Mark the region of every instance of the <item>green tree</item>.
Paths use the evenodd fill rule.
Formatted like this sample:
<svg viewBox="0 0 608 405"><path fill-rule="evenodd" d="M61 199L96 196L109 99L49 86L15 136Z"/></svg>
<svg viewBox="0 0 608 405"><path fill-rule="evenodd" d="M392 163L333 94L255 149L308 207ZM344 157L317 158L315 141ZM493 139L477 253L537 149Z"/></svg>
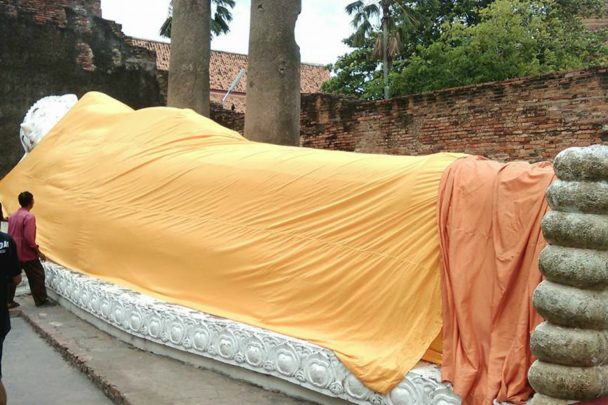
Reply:
<svg viewBox="0 0 608 405"><path fill-rule="evenodd" d="M213 16L210 23L212 35L217 36L228 33L230 31L229 24L232 20L232 16L231 9L233 9L235 5L235 0L212 0L214 8ZM173 0L169 7L169 11L168 16L160 28L160 35L169 38L171 37L171 32L173 17Z"/></svg>
<svg viewBox="0 0 608 405"><path fill-rule="evenodd" d="M353 16L352 23L355 31L349 40L355 48L368 45L371 38L375 43L372 53L373 58L382 58L384 92L384 98L388 99L390 95L388 76L392 62L399 53L400 49L401 31L414 20L406 2L395 0L377 0L369 1L357 0L347 5L345 9L348 14Z"/></svg>
<svg viewBox="0 0 608 405"><path fill-rule="evenodd" d="M567 13L562 2L555 0L497 0L480 13L481 21L474 25L467 25L461 21L446 23L438 40L427 46L419 46L415 55L403 69L392 78L395 93L403 94L539 74L602 64L608 62L607 32L589 32L583 26L580 17L581 8L576 9L579 14L573 14L575 9L571 7Z"/></svg>
<svg viewBox="0 0 608 405"><path fill-rule="evenodd" d="M352 2L346 10L353 18L354 33L342 42L355 50L340 57L335 63L328 66L333 74L332 78L325 82L322 87L323 91L348 95L369 99L383 98L384 89L384 69L379 70L382 60L379 56L382 52L382 33L379 19L382 11L379 1L371 2ZM428 45L439 37L442 24L446 21L461 20L468 24L478 21L479 10L494 0L416 0L414 1L393 1L389 22L388 51L387 59L388 83L390 87L391 71L400 71L419 45Z"/></svg>
<svg viewBox="0 0 608 405"><path fill-rule="evenodd" d="M433 86L424 86L430 77L412 75L411 67L408 79L413 83L407 84L401 72L414 63L421 72L437 72L432 66L421 65L421 58L433 63L442 58L447 61L443 66L456 64L443 53L456 45L463 35L470 37L473 27L488 19L487 13L494 0L413 0L407 2L408 11L415 16L416 24L402 24L400 14L393 14L394 26L408 28L400 30L401 39L399 53L393 58L388 80L392 92L397 95L426 88L437 88L437 83ZM331 79L324 83L322 90L369 99L382 98L383 79L380 64L373 58L374 38L378 37L379 30L369 29L370 25L360 24L368 29L366 33L367 40L361 43L353 40L357 31L344 41L353 51L338 58L336 62L329 66L333 74ZM606 5L604 0L555 0L550 2L537 0L528 2L538 5L539 11L545 10L547 15L543 17L545 22L559 34L565 43L575 43L583 56L588 54L598 56L602 55L604 33L588 33L581 24L581 18L603 13ZM453 85L471 83L470 79L459 77L452 77ZM495 35L490 24L486 23L486 27L476 35ZM542 68L540 72L545 72L552 63L545 63L544 57L540 57ZM585 57L583 67L594 63L590 57ZM529 30L527 36L533 35L542 46L544 42ZM563 38L568 31L574 33L574 38ZM438 82L433 75L430 82ZM513 29L513 35L518 34L518 30ZM459 36L459 32L466 29L465 33ZM498 80L498 76L489 80ZM430 55L435 54L434 60ZM514 42L508 38L508 42Z"/></svg>
<svg viewBox="0 0 608 405"><path fill-rule="evenodd" d="M372 50L369 46L365 48L361 47L356 49L352 52L340 57L336 63L327 67L336 74L333 78L324 82L321 89L323 92L353 96L369 99L382 97L382 93L378 94L369 94L370 89L369 82L373 79L376 72L377 65L377 61L371 58Z"/></svg>

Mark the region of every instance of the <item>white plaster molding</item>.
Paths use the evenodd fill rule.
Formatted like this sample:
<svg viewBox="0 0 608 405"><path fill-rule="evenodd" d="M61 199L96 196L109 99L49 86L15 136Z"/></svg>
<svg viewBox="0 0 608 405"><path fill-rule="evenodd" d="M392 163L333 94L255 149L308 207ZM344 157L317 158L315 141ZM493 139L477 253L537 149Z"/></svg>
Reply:
<svg viewBox="0 0 608 405"><path fill-rule="evenodd" d="M308 342L191 309L161 301L137 292L85 275L71 271L57 264L46 262L47 286L59 295L77 307L98 319L128 334L176 349L279 378L330 397L340 398L358 404L410 405L415 404L454 405L462 403L449 386L441 383L439 367L428 363L422 363L409 373L399 385L388 395L381 395L368 389L341 363L333 352Z"/></svg>

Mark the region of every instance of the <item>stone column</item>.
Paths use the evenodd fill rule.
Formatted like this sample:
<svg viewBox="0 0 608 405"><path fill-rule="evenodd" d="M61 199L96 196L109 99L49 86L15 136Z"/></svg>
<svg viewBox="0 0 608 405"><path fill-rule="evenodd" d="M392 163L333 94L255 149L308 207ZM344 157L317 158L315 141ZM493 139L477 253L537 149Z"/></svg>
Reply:
<svg viewBox="0 0 608 405"><path fill-rule="evenodd" d="M171 50L167 102L168 106L183 108L190 108L202 115L209 117L210 102L209 97L210 88L209 79L210 44L210 19L211 13L210 0L174 0L171 39Z"/></svg>
<svg viewBox="0 0 608 405"><path fill-rule="evenodd" d="M295 39L294 31L297 18L301 10L301 0L252 0L247 79L246 109L244 133L247 139L263 142L286 145L299 145L300 139L300 51Z"/></svg>
<svg viewBox="0 0 608 405"><path fill-rule="evenodd" d="M536 289L533 300L534 306L546 321L538 326L531 338L531 350L538 358L529 371L529 380L536 393L531 404L563 404L599 398L608 394L608 146L595 145L591 147L566 149L557 156L554 163L557 179L547 191L547 200L552 210L545 215L542 224L543 234L549 244L540 254L540 267L545 279Z"/></svg>

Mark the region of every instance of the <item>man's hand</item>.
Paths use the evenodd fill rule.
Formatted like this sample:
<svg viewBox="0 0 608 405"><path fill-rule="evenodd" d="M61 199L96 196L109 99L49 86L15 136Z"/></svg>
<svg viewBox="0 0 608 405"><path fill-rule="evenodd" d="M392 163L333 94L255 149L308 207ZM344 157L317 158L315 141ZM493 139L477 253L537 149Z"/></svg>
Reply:
<svg viewBox="0 0 608 405"><path fill-rule="evenodd" d="M41 252L39 250L38 255L40 259L40 260L45 261L47 260L46 256Z"/></svg>
<svg viewBox="0 0 608 405"><path fill-rule="evenodd" d="M12 281L15 286L19 285L21 283L22 279L21 273L12 278Z"/></svg>

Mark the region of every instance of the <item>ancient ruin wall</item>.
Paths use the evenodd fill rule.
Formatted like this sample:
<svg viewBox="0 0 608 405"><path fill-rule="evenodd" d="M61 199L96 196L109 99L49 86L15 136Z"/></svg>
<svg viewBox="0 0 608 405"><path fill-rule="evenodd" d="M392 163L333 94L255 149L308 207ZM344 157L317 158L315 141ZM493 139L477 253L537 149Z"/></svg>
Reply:
<svg viewBox="0 0 608 405"><path fill-rule="evenodd" d="M374 153L417 155L445 151L463 152L482 155L499 160L516 160L537 161L551 159L563 149L573 146L587 146L608 141L608 68L604 67L451 89L396 98L386 101L363 101L331 95L321 94L304 95L302 102L301 144L308 147Z"/></svg>
<svg viewBox="0 0 608 405"><path fill-rule="evenodd" d="M218 123L223 126L234 130L238 132L243 135L244 131L244 127L245 113L234 111L228 110L223 108L221 104L212 101L210 105L210 115L212 120Z"/></svg>
<svg viewBox="0 0 608 405"><path fill-rule="evenodd" d="M0 0L0 93L0 178L24 155L19 140L19 125L31 105L43 96L73 93L80 97L86 92L92 90L102 91L135 108L162 104L153 54L146 50L127 44L119 26L113 22L101 19L99 1L85 0Z"/></svg>

